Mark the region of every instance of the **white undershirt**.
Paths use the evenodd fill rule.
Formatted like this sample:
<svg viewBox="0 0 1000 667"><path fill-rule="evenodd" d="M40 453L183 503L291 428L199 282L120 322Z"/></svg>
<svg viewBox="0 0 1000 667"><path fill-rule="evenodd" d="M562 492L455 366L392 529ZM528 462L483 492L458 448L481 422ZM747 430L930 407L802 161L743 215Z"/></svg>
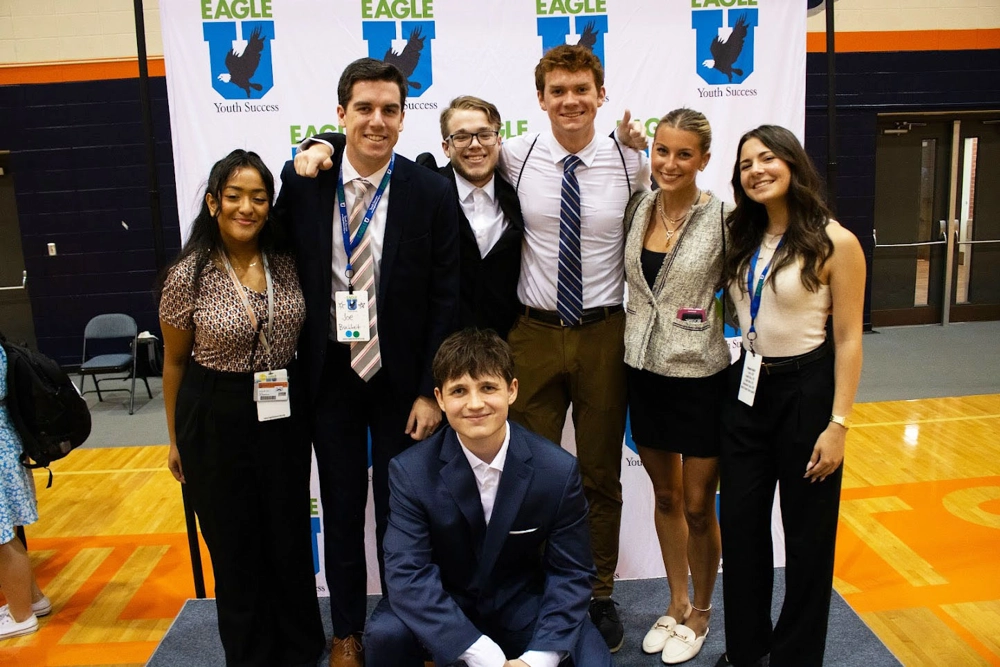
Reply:
<svg viewBox="0 0 1000 667"><path fill-rule="evenodd" d="M510 436L510 427L508 422L505 426L505 437L500 449L492 462L486 463L465 446L458 436L461 449L469 462L475 477L487 526L492 515L497 493L509 446ZM466 663L467 667L502 667L508 659L499 645L486 635L482 635L458 658ZM549 651L532 651L528 650L518 658L532 667L557 667L562 658L559 652Z"/></svg>
<svg viewBox="0 0 1000 667"><path fill-rule="evenodd" d="M505 216L495 195L495 178L491 177L488 183L481 187L477 187L456 172L455 175L456 185L460 206L473 231L480 253L481 258L486 256L500 238L508 225Z"/></svg>

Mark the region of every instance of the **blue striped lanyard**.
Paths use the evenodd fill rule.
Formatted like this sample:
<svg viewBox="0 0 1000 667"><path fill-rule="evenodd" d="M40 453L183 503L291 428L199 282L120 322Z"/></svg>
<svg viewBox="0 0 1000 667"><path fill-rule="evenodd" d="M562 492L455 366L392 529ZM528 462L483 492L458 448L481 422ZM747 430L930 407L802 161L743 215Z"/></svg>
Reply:
<svg viewBox="0 0 1000 667"><path fill-rule="evenodd" d="M389 165L358 229L352 242L350 235L349 225L343 177L343 164L341 168L337 186L337 191L339 202L339 210L344 244L347 260L345 274L347 278L349 291L353 291L353 269L351 261L352 253L359 245L373 217L388 184L394 167L395 154L393 153L390 159Z"/></svg>
<svg viewBox="0 0 1000 667"><path fill-rule="evenodd" d="M782 237L767 264L762 271L755 288L753 280L761 248L759 247L751 258L747 277L748 287L748 294L750 298L750 326L747 333L747 339L750 344L750 351L754 355L753 342L757 337L755 326L755 320L760 308L763 285L773 262L784 242L784 237Z"/></svg>

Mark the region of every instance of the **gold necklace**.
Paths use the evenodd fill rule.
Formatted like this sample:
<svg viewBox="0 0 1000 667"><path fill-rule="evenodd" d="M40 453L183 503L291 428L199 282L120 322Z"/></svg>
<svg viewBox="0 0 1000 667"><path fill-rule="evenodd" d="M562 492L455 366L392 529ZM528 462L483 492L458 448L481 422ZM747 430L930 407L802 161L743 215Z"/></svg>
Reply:
<svg viewBox="0 0 1000 667"><path fill-rule="evenodd" d="M671 218L666 215L662 202L662 191L659 192L656 197L657 210L661 218L661 222L664 228L666 235L666 240L669 242L672 237L676 234L691 215L694 204L700 199L702 192L698 190L695 200L683 215L677 218ZM667 225L667 220L677 226L672 231Z"/></svg>

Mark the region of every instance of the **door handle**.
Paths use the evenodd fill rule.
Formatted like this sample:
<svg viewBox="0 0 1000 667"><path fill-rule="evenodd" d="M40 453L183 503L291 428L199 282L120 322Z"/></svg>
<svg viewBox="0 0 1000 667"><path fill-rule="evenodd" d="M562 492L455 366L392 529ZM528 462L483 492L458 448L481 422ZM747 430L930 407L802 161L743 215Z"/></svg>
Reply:
<svg viewBox="0 0 1000 667"><path fill-rule="evenodd" d="M939 240L947 240L947 235L946 230L947 224L946 220L940 220L939 223L940 232L939 236Z"/></svg>
<svg viewBox="0 0 1000 667"><path fill-rule="evenodd" d="M0 287L0 291L17 290L26 289L27 276L27 272L25 269L22 273L22 280L21 285L17 286Z"/></svg>

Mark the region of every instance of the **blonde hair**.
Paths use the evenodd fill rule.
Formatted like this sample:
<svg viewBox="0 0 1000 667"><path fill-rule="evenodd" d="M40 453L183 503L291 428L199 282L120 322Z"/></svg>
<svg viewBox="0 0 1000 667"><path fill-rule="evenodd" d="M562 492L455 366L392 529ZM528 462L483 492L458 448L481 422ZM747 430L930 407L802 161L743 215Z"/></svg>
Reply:
<svg viewBox="0 0 1000 667"><path fill-rule="evenodd" d="M701 151L705 154L710 153L712 137L711 126L703 113L687 108L678 108L663 116L657 123L656 130L663 126L690 132L698 136Z"/></svg>

